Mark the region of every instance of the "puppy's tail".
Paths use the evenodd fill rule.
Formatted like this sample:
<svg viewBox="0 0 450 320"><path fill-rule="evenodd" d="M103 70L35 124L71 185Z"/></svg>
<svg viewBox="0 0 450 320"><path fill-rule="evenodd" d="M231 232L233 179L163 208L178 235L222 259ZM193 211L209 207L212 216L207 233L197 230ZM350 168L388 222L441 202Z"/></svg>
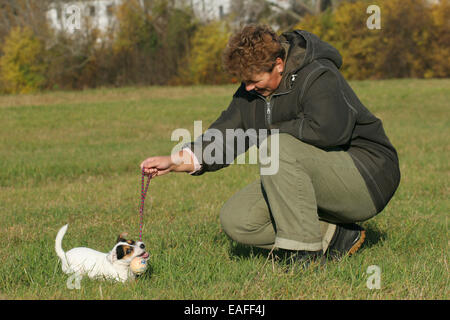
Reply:
<svg viewBox="0 0 450 320"><path fill-rule="evenodd" d="M56 253L61 260L63 269L65 269L68 265L65 253L63 249L62 248L62 240L67 230L68 226L68 224L65 224L58 232L55 241L55 249Z"/></svg>

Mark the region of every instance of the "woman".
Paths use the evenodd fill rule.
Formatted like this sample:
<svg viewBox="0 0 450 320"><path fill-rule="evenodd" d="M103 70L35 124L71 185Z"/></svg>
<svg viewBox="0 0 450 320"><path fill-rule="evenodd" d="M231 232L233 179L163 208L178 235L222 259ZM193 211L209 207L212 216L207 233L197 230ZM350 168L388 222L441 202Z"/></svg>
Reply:
<svg viewBox="0 0 450 320"><path fill-rule="evenodd" d="M275 247L282 250L302 266L324 256L338 258L356 252L364 241L366 231L354 223L370 219L383 210L399 185L400 175L397 153L384 132L382 122L365 107L339 72L343 60L336 49L309 32L300 30L284 33L279 37L266 25L248 25L232 36L224 53L224 66L228 72L242 80L242 84L234 95L231 104L209 128L223 133L224 138L226 129L277 129L279 133L270 135L267 140L277 139L279 167L275 174L261 175L259 179L238 192L226 202L221 211L220 218L223 229L228 236L241 243L266 248ZM226 167L230 161L204 161L201 152L212 142L201 137L181 150L177 158L169 156L148 158L141 165L147 174L159 176L171 172L188 172L196 176ZM229 141L225 138L221 142L224 154Z"/></svg>

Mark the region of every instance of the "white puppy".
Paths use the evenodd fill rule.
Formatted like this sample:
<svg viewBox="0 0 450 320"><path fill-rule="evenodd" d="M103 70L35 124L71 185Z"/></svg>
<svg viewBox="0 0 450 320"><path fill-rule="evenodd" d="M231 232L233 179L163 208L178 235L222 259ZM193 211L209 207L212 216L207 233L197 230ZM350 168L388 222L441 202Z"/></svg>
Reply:
<svg viewBox="0 0 450 320"><path fill-rule="evenodd" d="M129 267L133 258L140 257L148 259L149 255L145 250L145 246L143 242L136 242L132 240L126 240L127 233L120 234L114 247L109 253L104 253L85 247L80 247L74 248L64 253L62 247L62 240L67 230L68 225L64 225L58 232L55 242L55 249L58 256L61 260L63 273L70 274L74 273L80 276L86 275L90 278L97 278L112 279L123 282L129 279L133 279L135 276L131 271Z"/></svg>

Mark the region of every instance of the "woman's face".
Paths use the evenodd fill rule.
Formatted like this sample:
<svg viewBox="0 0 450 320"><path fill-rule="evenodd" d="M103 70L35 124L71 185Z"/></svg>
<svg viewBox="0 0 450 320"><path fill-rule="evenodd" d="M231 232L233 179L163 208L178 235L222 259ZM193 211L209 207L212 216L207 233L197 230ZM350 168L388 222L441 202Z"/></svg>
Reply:
<svg viewBox="0 0 450 320"><path fill-rule="evenodd" d="M244 81L245 86L247 91L253 90L262 96L266 97L272 94L278 87L281 81L282 77L282 73L284 69L284 64L283 59L277 58L274 68L271 72L264 72L253 75L251 79L245 80Z"/></svg>

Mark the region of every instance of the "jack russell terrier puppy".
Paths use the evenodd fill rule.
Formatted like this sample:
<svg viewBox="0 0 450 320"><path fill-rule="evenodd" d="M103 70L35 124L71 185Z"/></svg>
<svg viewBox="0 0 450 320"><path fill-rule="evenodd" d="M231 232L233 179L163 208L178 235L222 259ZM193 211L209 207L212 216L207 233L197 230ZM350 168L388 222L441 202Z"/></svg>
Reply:
<svg viewBox="0 0 450 320"><path fill-rule="evenodd" d="M74 248L64 253L62 247L62 240L67 230L68 225L64 225L58 232L55 241L55 250L62 263L62 269L64 273L69 274L75 273L81 276L86 274L90 279L99 278L112 279L118 281L124 282L129 279L134 279L135 275L130 269L130 264L134 257L141 257L148 260L149 255L145 250L145 246L143 242L136 242L132 240L126 240L127 233L123 233L118 236L117 242L111 251L107 253L103 253L86 247L80 247Z"/></svg>

